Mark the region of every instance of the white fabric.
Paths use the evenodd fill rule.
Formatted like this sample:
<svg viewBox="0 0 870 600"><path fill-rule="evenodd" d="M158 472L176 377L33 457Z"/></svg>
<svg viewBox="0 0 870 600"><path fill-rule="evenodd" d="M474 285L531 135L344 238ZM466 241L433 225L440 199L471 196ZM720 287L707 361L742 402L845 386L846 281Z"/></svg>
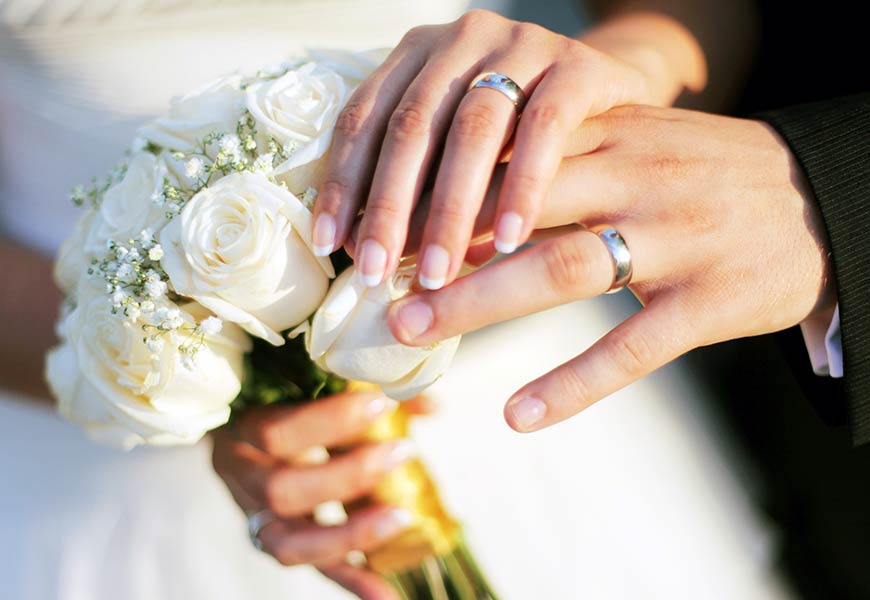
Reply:
<svg viewBox="0 0 870 600"><path fill-rule="evenodd" d="M751 478L733 470L734 458L719 443L714 418L699 411L697 398L704 393L678 363L620 392L567 423L535 435L519 436L503 425L502 403L518 386L580 352L627 315L625 299L607 297L573 304L467 336L453 369L432 389L442 413L418 423L415 434L452 510L460 518L485 570L505 600L533 598L789 598L769 564L777 537L750 508ZM268 62L304 45L363 47L390 45L413 23L450 19L460 10L457 2L404 0L260 2L185 0L0 0L0 220L8 234L50 253L70 229L75 213L66 200L69 187L109 168L142 120L164 110L169 97L233 67ZM140 449L126 456L91 445L77 429L39 407L4 396L0 398L0 597L21 600L128 600L341 599L349 596L308 569L285 569L251 549L245 537L243 517L210 467L209 444L169 450Z"/></svg>
<svg viewBox="0 0 870 600"><path fill-rule="evenodd" d="M844 375L843 353L840 328L839 305L837 304L830 322L824 316L801 322L801 328L814 373L821 376L829 376L841 379Z"/></svg>

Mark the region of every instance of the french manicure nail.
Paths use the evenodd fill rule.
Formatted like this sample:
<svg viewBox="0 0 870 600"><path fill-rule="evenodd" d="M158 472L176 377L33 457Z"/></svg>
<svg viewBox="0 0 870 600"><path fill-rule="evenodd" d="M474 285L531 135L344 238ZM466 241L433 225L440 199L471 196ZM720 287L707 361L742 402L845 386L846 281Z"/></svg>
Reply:
<svg viewBox="0 0 870 600"><path fill-rule="evenodd" d="M425 288L431 290L436 290L442 288L445 282L450 264L450 258L446 249L439 245L434 244L427 247L424 253L421 263L418 278L421 285Z"/></svg>
<svg viewBox="0 0 870 600"><path fill-rule="evenodd" d="M526 396L510 400L505 410L509 415L514 423L522 430L529 430L541 421L547 413L547 405L539 399L533 396Z"/></svg>
<svg viewBox="0 0 870 600"><path fill-rule="evenodd" d="M334 219L329 213L321 213L316 219L312 238L313 252L315 256L322 257L328 256L334 250L336 230L336 224Z"/></svg>
<svg viewBox="0 0 870 600"><path fill-rule="evenodd" d="M384 467L385 471L389 471L417 456L418 452L414 443L406 439L396 441L393 448L389 451L384 460Z"/></svg>
<svg viewBox="0 0 870 600"><path fill-rule="evenodd" d="M496 228L494 238L494 244L497 251L503 254L509 254L514 252L518 247L523 227L523 218L517 212L506 212L500 218Z"/></svg>
<svg viewBox="0 0 870 600"><path fill-rule="evenodd" d="M412 516L407 510L396 508L391 510L379 520L376 526L375 534L380 539L386 539L394 536L406 529L415 521Z"/></svg>
<svg viewBox="0 0 870 600"><path fill-rule="evenodd" d="M371 420L373 420L397 408L398 402L384 396L379 396L370 401L366 406L365 409L366 416Z"/></svg>
<svg viewBox="0 0 870 600"><path fill-rule="evenodd" d="M382 281L385 273L387 258L386 251L380 243L370 239L363 242L359 250L358 262L363 283L369 287L377 287Z"/></svg>
<svg viewBox="0 0 870 600"><path fill-rule="evenodd" d="M417 300L405 303L399 306L397 313L397 318L401 327L408 339L413 339L418 337L423 334L431 328L434 320L434 315L431 307L428 303Z"/></svg>

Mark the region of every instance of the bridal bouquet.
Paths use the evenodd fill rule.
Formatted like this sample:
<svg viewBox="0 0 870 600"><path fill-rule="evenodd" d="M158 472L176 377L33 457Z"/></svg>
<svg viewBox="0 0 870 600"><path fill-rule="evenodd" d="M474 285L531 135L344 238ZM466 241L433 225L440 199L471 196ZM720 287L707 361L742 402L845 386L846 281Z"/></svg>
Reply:
<svg viewBox="0 0 870 600"><path fill-rule="evenodd" d="M394 399L415 397L445 371L458 347L459 337L423 349L400 345L385 325L388 303L406 293L413 275L409 266L374 290L363 286L347 259L317 258L312 251L311 210L338 115L356 85L378 64L378 53L313 52L302 59L252 74L226 76L173 101L167 115L142 127L123 161L107 176L73 190L72 200L84 210L71 236L61 248L54 275L67 298L58 328L61 344L47 356L47 377L62 414L97 439L118 446L191 444L229 420L232 412L251 405L307 401L351 386L378 385ZM446 514L421 463L412 461L389 476L376 493L377 499L410 509L418 523L388 546L368 557L371 565L388 576L407 598L487 598L492 596L460 538L458 527ZM407 433L407 416L400 410L374 426L370 439L386 439Z"/></svg>

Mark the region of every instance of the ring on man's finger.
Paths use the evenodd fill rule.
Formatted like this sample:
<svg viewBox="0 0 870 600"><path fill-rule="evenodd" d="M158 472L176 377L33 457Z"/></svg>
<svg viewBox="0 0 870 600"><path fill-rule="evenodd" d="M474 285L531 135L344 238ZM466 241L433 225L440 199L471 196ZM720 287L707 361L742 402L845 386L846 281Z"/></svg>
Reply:
<svg viewBox="0 0 870 600"><path fill-rule="evenodd" d="M526 102L526 97L521 87L512 79L506 75L500 73L490 72L479 74L469 86L468 91L478 88L484 88L496 90L509 99L513 104L518 114L521 114Z"/></svg>
<svg viewBox="0 0 870 600"><path fill-rule="evenodd" d="M614 273L611 285L605 293L610 294L618 292L630 283L633 271L631 254L625 241L615 228L609 225L600 225L589 229L589 231L596 234L604 243L612 261Z"/></svg>

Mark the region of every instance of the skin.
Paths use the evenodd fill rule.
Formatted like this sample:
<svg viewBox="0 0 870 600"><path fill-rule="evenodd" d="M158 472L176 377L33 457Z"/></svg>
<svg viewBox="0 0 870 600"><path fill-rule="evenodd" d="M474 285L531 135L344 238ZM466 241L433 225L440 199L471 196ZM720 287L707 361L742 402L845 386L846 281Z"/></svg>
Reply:
<svg viewBox="0 0 870 600"><path fill-rule="evenodd" d="M456 278L471 239L472 228L497 161L510 158L496 211L495 248L508 254L528 239L540 215L546 193L562 159L568 136L584 119L625 104L669 105L685 90L700 92L707 82L707 54L718 63L724 56L739 67L746 59L722 48L742 47L742 34L723 39L750 21L742 1L724 9L717 2L631 2L598 3L609 18L578 41L533 25L512 21L486 11L472 11L448 25L419 27L410 31L382 65L356 91L337 121L332 151L315 210L313 234L316 247L325 255L346 241L360 207L365 211L355 240L357 265L365 283L375 286L396 269L407 239L409 218L428 181L433 180L430 212L424 227L418 274L420 286L436 290ZM477 74L493 71L509 74L523 89L529 100L518 121L515 107L502 95L486 89L466 90ZM715 81L720 93L731 84L732 76ZM714 28L711 18L721 17Z"/></svg>
<svg viewBox="0 0 870 600"><path fill-rule="evenodd" d="M624 107L590 120L580 128L574 143L588 151L564 161L550 190L550 211L542 226L611 224L623 236L633 256L632 290L645 306L582 354L518 390L505 405L505 418L519 432L535 431L565 419L694 348L732 339L778 331L812 319L830 320L835 304L827 239L815 201L802 172L784 141L765 123L675 109ZM560 230L551 239L463 278L442 290L413 294L395 303L389 311L389 325L400 342L422 346L494 323L606 292L613 281L613 266L607 249L595 234L576 226Z"/></svg>
<svg viewBox="0 0 870 600"><path fill-rule="evenodd" d="M407 523L407 515L392 507L372 503L365 498L387 473L415 455L408 439L381 443L359 443L362 434L382 415L396 408L396 404L379 393L348 393L334 396L298 407L267 407L248 410L237 421L234 427L225 427L214 433L213 464L241 507L249 513L268 508L277 519L264 526L260 533L263 549L284 565L314 564L326 575L363 599L398 600L396 593L375 573L344 561L351 550L367 551L376 548L403 530ZM332 500L344 501L349 514L347 523L320 527L312 516L317 505ZM430 411L425 399L409 400L405 408L421 414ZM327 447L332 455L327 459L312 460L311 447Z"/></svg>

